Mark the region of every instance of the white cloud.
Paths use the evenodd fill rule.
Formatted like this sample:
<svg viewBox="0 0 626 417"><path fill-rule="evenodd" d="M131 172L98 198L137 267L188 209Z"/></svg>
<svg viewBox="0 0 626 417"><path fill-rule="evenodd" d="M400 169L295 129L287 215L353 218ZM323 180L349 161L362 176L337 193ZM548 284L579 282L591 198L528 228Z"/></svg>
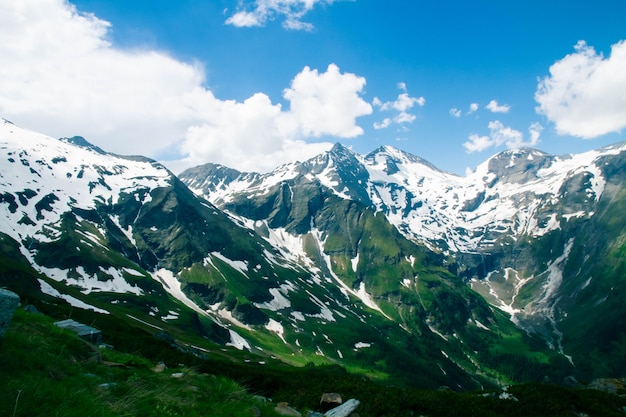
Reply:
<svg viewBox="0 0 626 417"><path fill-rule="evenodd" d="M457 108L451 108L449 112L452 117L456 118L460 118L462 114L461 110Z"/></svg>
<svg viewBox="0 0 626 417"><path fill-rule="evenodd" d="M538 106L537 111L554 123L559 134L568 135L589 139L612 132L618 132L626 126L626 41L623 40L612 46L610 55L607 59L581 40L575 47L575 52L554 63L550 68L550 75L540 80L535 96Z"/></svg>
<svg viewBox="0 0 626 417"><path fill-rule="evenodd" d="M313 29L313 25L301 20L304 15L311 11L316 4L332 4L334 0L255 0L251 10L242 8L226 20L226 23L238 27L255 27L262 26L280 16L284 17L283 26L285 29L296 30L305 30L309 31Z"/></svg>
<svg viewBox="0 0 626 417"><path fill-rule="evenodd" d="M263 93L257 93L242 102L217 98L204 86L205 76L201 64L181 62L162 52L151 50L121 50L107 39L111 24L92 15L82 13L65 0L22 0L3 2L0 20L0 115L20 125L54 136L81 135L106 150L122 154L139 154L157 158L166 152L181 151L182 159L166 164L175 171L195 164L215 162L243 170L265 171L288 161L307 158L331 147L332 143L308 143L307 139L324 135L355 137L363 132L356 122L357 117L371 113L371 106L359 97L366 80L353 74L342 74L334 64L323 74L307 67L295 77L285 96L291 103L291 109L284 110Z"/></svg>
<svg viewBox="0 0 626 417"><path fill-rule="evenodd" d="M466 114L471 114L475 112L479 109L479 104L477 103L471 103L469 107L468 113Z"/></svg>
<svg viewBox="0 0 626 417"><path fill-rule="evenodd" d="M319 73L318 70L306 67L292 80L290 88L285 89L284 98L290 101L290 111L306 136L319 137L323 135L332 135L344 138L356 137L363 134L363 129L356 124L356 117L372 114L372 107L359 96L366 83L365 78L349 73L342 74L336 64L330 64L325 73Z"/></svg>
<svg viewBox="0 0 626 417"><path fill-rule="evenodd" d="M495 100L491 100L485 107L489 110L494 113L508 113L510 109L510 106L505 104L506 105L499 105L497 101Z"/></svg>
<svg viewBox="0 0 626 417"><path fill-rule="evenodd" d="M375 129L383 129L389 127L392 123L393 122L391 118L386 118L381 122L375 122L373 125Z"/></svg>
<svg viewBox="0 0 626 417"><path fill-rule="evenodd" d="M525 140L523 134L519 131L505 126L499 121L492 121L487 125L490 131L489 135L485 135L481 136L476 134L471 134L463 145L468 153L479 152L491 148L496 148L503 145L510 149L526 147L535 147L539 142L540 135L543 128L539 123L533 123L529 128L529 139Z"/></svg>
<svg viewBox="0 0 626 417"><path fill-rule="evenodd" d="M372 104L380 109L380 111L389 111L394 110L398 113L392 118L386 118L381 122L374 123L374 128L377 129L387 128L393 124L403 125L407 123L411 123L416 119L415 115L408 112L411 109L416 105L421 106L425 105L425 97L412 97L408 94L405 82L400 82L398 85L398 89L403 90L394 101L383 102L377 97L374 98Z"/></svg>
<svg viewBox="0 0 626 417"><path fill-rule="evenodd" d="M172 138L180 138L192 116L182 101L184 96L203 82L204 74L200 65L178 62L166 54L154 51L124 51L113 47L107 39L110 24L92 15L79 13L74 6L63 0L21 0L4 2L0 16L0 114L18 123L54 136L80 134L106 145L109 150L153 155L170 144ZM139 142L140 137L151 139Z"/></svg>

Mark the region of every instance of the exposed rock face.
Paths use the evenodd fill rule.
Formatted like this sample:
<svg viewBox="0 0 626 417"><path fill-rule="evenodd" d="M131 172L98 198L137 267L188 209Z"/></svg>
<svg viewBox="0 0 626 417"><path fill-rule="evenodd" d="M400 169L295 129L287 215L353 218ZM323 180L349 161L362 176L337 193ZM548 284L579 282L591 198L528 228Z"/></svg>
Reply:
<svg viewBox="0 0 626 417"><path fill-rule="evenodd" d="M0 342L4 336L12 318L15 310L19 304L20 300L18 295L10 291L0 288Z"/></svg>
<svg viewBox="0 0 626 417"><path fill-rule="evenodd" d="M615 394L621 394L626 392L626 378L620 378L622 379L614 378L601 378L593 381L589 384L588 388L594 389Z"/></svg>
<svg viewBox="0 0 626 417"><path fill-rule="evenodd" d="M320 402L320 406L323 411L327 411L338 406L342 404L342 399L340 394L336 393L324 393L321 398Z"/></svg>
<svg viewBox="0 0 626 417"><path fill-rule="evenodd" d="M275 408L276 413L280 415L286 416L297 417L301 417L301 413L289 406L288 403L284 402L280 402Z"/></svg>
<svg viewBox="0 0 626 417"><path fill-rule="evenodd" d="M354 411L360 405L360 401L354 399L350 399L341 405L329 411L324 414L325 417L347 417L351 415Z"/></svg>

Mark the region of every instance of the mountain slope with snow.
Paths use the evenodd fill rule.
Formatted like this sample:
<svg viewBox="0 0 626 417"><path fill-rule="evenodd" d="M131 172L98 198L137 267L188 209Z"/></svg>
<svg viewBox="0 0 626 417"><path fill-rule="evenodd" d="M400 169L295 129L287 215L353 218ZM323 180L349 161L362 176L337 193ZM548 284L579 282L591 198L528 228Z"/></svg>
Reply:
<svg viewBox="0 0 626 417"><path fill-rule="evenodd" d="M229 204L242 209L226 213L194 193L160 164L141 157L127 157L111 154L79 138L57 140L18 127L4 120L0 126L0 248L0 284L17 290L23 298L55 313L77 310L90 321L112 320L152 333L181 348L205 355L210 352L256 363L279 359L290 364L334 363L377 377L430 388L446 385L464 390L515 378L497 363L487 363L487 357L500 355L495 347L477 354L481 346L500 346L505 334L516 339L517 348L530 353L530 341L497 310L491 309L482 298L444 267L444 257L410 241L374 209L361 202L337 196L327 185L339 180L351 186L360 182L354 175L347 179L327 177L329 184L320 184L310 174L296 175L290 164L270 178L252 174L246 177L220 166L213 170L214 192L234 186L234 179L255 198L232 197ZM546 349L519 358L533 362L536 354L547 360L553 354ZM549 374L561 369L541 367Z"/></svg>
<svg viewBox="0 0 626 417"><path fill-rule="evenodd" d="M625 176L626 144L622 143L577 155L553 156L534 149L509 150L495 155L464 178L443 172L420 158L391 147L382 147L366 155L360 155L339 144L329 151L305 162L288 164L266 174L229 172L228 178L202 175L207 171L216 172L225 168L209 164L181 173L180 178L198 194L229 212L257 221L266 221L268 228L283 228L294 237L309 232L312 219L310 212L316 201L309 199L311 187L321 187L340 199L357 202L385 216L405 237L451 257L443 262L493 305L509 315L513 322L525 330L542 336L554 350L579 363L588 361L577 340L570 339L561 329L568 327L568 311L575 311L584 294L602 304L619 294L622 278L616 271L625 262L619 255L610 275L599 275L593 272L606 263L606 257L623 249L626 231L621 220L625 216L613 207L621 205ZM607 333L612 336L601 339L617 341L625 332ZM607 222L619 226L607 234L604 227ZM583 328L594 328L599 323L582 321ZM616 281L610 295L601 290ZM602 233L607 236L606 241L595 236ZM350 284L358 289L359 281Z"/></svg>

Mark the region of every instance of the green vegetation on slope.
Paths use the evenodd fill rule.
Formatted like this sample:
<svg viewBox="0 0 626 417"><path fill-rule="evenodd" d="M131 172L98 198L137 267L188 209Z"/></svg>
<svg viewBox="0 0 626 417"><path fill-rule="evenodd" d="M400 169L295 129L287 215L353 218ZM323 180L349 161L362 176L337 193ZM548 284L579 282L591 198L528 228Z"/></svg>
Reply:
<svg viewBox="0 0 626 417"><path fill-rule="evenodd" d="M18 311L0 347L0 415L7 416L231 416L255 416L255 408L262 411L263 415L272 416L271 406L259 403L239 385L230 379L204 373L195 368L178 365L159 374L152 370L153 363L138 353L129 354L107 349L102 350L80 339L69 331L57 328L47 316Z"/></svg>
<svg viewBox="0 0 626 417"><path fill-rule="evenodd" d="M81 340L72 333L55 327L50 318L18 309L0 348L0 415L23 416L254 416L257 411L264 417L275 417L274 404L260 402L250 393L258 393L273 398L275 402L286 401L303 412L307 409L317 409L321 392L338 392L345 398L360 399L359 415L388 417L413 415L444 416L580 416L624 416L625 398L593 390L573 390L545 384L532 384L509 387L508 393L518 400L500 399L500 392L462 393L446 391L426 391L409 388L389 387L346 372L337 366L295 368L282 365L254 366L214 360L203 360L170 348L166 350L154 338L151 344L149 335L139 333L114 336L124 347L100 349ZM153 367L160 357L169 368L160 373L154 372Z"/></svg>

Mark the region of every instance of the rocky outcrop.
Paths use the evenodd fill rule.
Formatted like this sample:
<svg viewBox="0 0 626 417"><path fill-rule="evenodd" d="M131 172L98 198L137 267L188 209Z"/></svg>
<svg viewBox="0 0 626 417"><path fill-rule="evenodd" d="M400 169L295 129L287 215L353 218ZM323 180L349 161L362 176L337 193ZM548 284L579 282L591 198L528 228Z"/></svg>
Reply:
<svg viewBox="0 0 626 417"><path fill-rule="evenodd" d="M288 405L288 403L284 402L280 402L275 408L276 413L283 416L294 417L301 417L301 413L300 413L296 410Z"/></svg>
<svg viewBox="0 0 626 417"><path fill-rule="evenodd" d="M322 411L327 411L332 409L342 404L343 401L341 395L337 393L324 393L321 398L320 403L320 407Z"/></svg>
<svg viewBox="0 0 626 417"><path fill-rule="evenodd" d="M329 411L324 414L325 417L349 417L356 409L360 405L360 401L354 399L350 399L341 405Z"/></svg>
<svg viewBox="0 0 626 417"><path fill-rule="evenodd" d="M10 291L0 288L0 342L4 336L13 316L15 310L19 304L20 300L18 295Z"/></svg>
<svg viewBox="0 0 626 417"><path fill-rule="evenodd" d="M626 393L626 378L600 378L592 381L588 386L588 388L610 393L615 394L622 394Z"/></svg>

